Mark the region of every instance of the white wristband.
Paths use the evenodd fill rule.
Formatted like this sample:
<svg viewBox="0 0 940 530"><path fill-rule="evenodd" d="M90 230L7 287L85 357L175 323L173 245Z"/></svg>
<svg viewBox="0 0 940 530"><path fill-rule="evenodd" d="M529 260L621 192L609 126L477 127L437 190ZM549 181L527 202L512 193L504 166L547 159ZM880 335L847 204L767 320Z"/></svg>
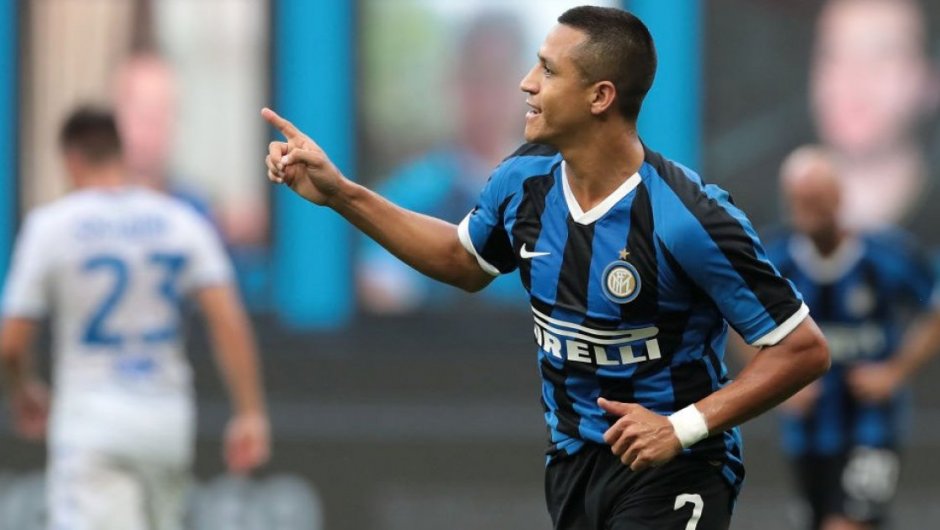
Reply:
<svg viewBox="0 0 940 530"><path fill-rule="evenodd" d="M689 405L683 409L667 417L674 428L674 429L683 449L687 448L708 437L708 428L704 417L698 409L693 405Z"/></svg>

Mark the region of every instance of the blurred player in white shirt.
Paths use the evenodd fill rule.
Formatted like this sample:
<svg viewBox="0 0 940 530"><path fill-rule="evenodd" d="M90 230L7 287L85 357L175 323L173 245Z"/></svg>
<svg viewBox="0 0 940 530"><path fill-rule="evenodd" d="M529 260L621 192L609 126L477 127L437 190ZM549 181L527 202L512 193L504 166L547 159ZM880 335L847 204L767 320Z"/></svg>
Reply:
<svg viewBox="0 0 940 530"><path fill-rule="evenodd" d="M49 400L44 385L33 372L30 352L42 318L51 316L54 348L53 394L49 424L49 527L56 530L169 530L181 527L184 494L194 449L195 411L191 369L183 351L181 299L192 296L199 304L210 330L219 368L229 388L234 411L225 436L224 456L231 472L246 472L266 462L269 451L269 430L253 334L233 284L231 266L213 229L192 208L163 194L128 185L117 131L111 113L87 109L75 112L62 128L61 143L66 167L75 189L68 196L29 214L18 237L3 296L0 356L18 433L29 438L43 437Z"/></svg>

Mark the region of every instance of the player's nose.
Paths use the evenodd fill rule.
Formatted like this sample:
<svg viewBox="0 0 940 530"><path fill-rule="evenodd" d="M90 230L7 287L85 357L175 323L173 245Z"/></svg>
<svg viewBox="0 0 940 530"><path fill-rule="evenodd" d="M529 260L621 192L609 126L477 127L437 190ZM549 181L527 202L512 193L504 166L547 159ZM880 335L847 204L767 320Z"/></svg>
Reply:
<svg viewBox="0 0 940 530"><path fill-rule="evenodd" d="M530 94L534 94L538 92L538 86L535 75L538 69L538 65L536 65L524 76L519 85L521 90L526 93Z"/></svg>

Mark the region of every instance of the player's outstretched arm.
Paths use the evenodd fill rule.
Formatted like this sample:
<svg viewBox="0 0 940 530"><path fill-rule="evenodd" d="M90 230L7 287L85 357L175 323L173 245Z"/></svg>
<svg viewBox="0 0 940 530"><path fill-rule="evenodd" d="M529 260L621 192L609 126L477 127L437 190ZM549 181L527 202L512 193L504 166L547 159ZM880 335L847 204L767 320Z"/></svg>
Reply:
<svg viewBox="0 0 940 530"><path fill-rule="evenodd" d="M197 298L208 322L218 366L229 390L234 413L226 429L224 455L229 471L236 473L244 473L264 464L269 459L270 447L269 424L262 387L261 374L253 333L239 297L231 285L217 285L199 289Z"/></svg>
<svg viewBox="0 0 940 530"><path fill-rule="evenodd" d="M45 436L49 405L49 396L47 388L34 373L32 357L30 353L38 327L37 322L32 319L14 317L4 319L0 333L0 363L10 400L15 428L18 434L27 439L39 440Z"/></svg>
<svg viewBox="0 0 940 530"><path fill-rule="evenodd" d="M345 178L319 146L292 124L269 109L264 109L261 115L285 137L286 142L271 142L266 160L269 180L289 186L293 191L313 203L330 207L401 260L427 276L469 291L483 289L493 277L483 271L476 260L460 243L456 226L438 219L401 208L368 189Z"/></svg>

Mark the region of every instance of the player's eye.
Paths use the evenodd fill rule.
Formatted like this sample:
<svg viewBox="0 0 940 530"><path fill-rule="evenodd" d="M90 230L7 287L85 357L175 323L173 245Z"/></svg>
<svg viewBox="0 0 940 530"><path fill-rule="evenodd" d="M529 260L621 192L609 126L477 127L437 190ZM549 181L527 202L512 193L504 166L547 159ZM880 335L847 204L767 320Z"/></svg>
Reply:
<svg viewBox="0 0 940 530"><path fill-rule="evenodd" d="M550 68L545 65L543 65L543 74L546 76L550 76L554 73L553 72Z"/></svg>

